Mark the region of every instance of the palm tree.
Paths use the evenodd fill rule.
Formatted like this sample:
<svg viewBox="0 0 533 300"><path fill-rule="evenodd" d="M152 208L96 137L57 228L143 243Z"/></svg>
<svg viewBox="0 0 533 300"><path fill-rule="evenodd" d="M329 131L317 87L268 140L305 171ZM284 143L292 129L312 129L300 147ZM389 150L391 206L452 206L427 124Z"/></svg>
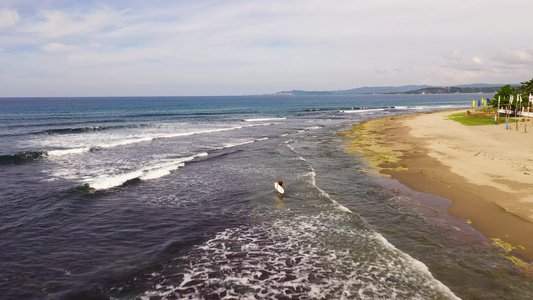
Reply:
<svg viewBox="0 0 533 300"><path fill-rule="evenodd" d="M520 92L525 95L525 94L529 95L528 94L533 92L533 79L531 79L531 80L523 82L520 83L522 84L521 87L519 89Z"/></svg>

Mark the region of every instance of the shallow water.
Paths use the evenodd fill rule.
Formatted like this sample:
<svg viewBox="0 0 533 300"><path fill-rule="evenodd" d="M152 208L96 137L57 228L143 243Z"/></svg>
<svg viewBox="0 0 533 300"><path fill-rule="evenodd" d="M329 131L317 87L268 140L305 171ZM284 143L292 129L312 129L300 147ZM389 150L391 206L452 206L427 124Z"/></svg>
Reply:
<svg viewBox="0 0 533 300"><path fill-rule="evenodd" d="M360 96L301 97L260 96L248 97L17 99L1 99L0 138L3 146L0 155L2 189L0 242L1 250L0 292L7 299L33 298L60 299L98 298L105 299L236 299L240 298L361 299L525 299L532 297L533 285L525 276L483 237L466 224L445 214L446 200L412 192L392 180L372 177L360 171L364 164L361 158L344 151L346 141L337 135L352 124L377 117L466 106L475 98L487 95L364 95ZM281 177L289 187L281 200L272 186Z"/></svg>

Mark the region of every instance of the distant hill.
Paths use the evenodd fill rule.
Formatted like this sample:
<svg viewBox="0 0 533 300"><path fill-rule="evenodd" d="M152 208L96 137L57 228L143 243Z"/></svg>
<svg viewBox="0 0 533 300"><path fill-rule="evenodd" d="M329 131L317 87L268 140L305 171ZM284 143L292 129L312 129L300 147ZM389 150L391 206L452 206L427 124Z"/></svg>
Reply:
<svg viewBox="0 0 533 300"><path fill-rule="evenodd" d="M351 89L347 90L335 91L335 93L340 94L369 94L378 93L382 94L387 93L398 93L405 92L418 89L427 88L431 86L425 85L407 85L405 86L401 86L393 87L395 86L372 87L363 87Z"/></svg>
<svg viewBox="0 0 533 300"><path fill-rule="evenodd" d="M468 93L495 93L500 90L501 86L474 87L463 87L458 86L454 87L432 87L415 90L401 93L404 94L455 94L459 93L463 94Z"/></svg>
<svg viewBox="0 0 533 300"><path fill-rule="evenodd" d="M478 84L461 85L450 87L438 87L426 85L420 85L390 86L364 87L350 89L346 90L326 91L308 91L300 90L282 91L274 94L277 95L335 95L358 94L442 94L465 93L496 93L504 84L490 84L476 83Z"/></svg>
<svg viewBox="0 0 533 300"><path fill-rule="evenodd" d="M328 94L326 95L341 94L372 94L377 93L381 94L390 93L398 93L410 91L418 89L427 88L431 86L425 85L407 85L405 86L399 86L395 87L391 86L369 87L363 87L350 89L346 90L326 91L306 91L300 90L282 91L275 94L278 95L321 95Z"/></svg>

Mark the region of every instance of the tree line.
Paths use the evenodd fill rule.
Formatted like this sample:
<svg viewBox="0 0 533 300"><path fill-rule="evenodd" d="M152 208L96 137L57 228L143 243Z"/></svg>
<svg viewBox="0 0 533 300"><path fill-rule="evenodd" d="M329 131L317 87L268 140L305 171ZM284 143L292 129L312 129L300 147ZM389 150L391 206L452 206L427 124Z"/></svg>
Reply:
<svg viewBox="0 0 533 300"><path fill-rule="evenodd" d="M499 91L495 94L491 104L493 107L497 107L498 105L507 107L510 106L513 108L520 107L528 107L533 104L529 102L529 98L530 94L533 94L533 79L520 83L520 86L516 86L506 85L501 87ZM517 100L517 95L521 95L523 101L520 104ZM514 101L510 104L511 97L513 97Z"/></svg>

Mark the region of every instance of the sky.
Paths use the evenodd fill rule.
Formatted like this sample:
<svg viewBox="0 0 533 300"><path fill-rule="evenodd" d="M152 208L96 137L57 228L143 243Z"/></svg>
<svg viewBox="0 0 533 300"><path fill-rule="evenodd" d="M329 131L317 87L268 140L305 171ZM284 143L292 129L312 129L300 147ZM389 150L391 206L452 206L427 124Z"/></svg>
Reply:
<svg viewBox="0 0 533 300"><path fill-rule="evenodd" d="M286 90L341 90L367 86L433 85L444 86L478 83L500 84L519 83L533 78L533 0L434 0L241 0L212 1L208 0L124 0L108 1L86 0L0 0L0 97L145 96L195 96L269 94Z"/></svg>

